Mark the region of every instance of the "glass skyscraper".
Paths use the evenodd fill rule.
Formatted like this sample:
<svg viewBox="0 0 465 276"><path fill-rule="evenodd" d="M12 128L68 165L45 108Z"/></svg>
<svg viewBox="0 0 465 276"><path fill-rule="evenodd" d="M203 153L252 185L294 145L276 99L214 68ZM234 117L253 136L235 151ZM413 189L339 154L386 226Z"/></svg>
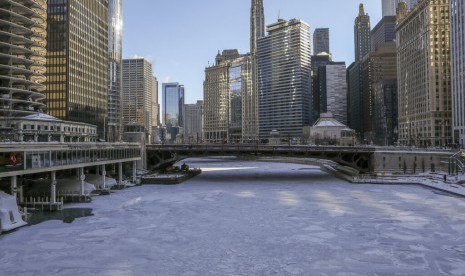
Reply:
<svg viewBox="0 0 465 276"><path fill-rule="evenodd" d="M465 4L463 0L450 0L451 14L451 48L452 70L452 102L454 134L454 142L464 147L465 145L465 28Z"/></svg>
<svg viewBox="0 0 465 276"><path fill-rule="evenodd" d="M303 127L310 125L312 103L311 102L311 48L309 26L301 20L295 19L287 21L279 19L277 23L267 26L268 35L258 40L258 49L257 53L258 69L259 115L259 132L260 138L268 138L273 130L277 130L282 136L297 138L302 136Z"/></svg>
<svg viewBox="0 0 465 276"><path fill-rule="evenodd" d="M122 93L122 19L122 0L109 0L108 5L108 19L109 23L108 28L108 47L109 51L108 70L109 83L108 94L108 115L106 119L106 140L111 142L116 141L121 137L122 123L121 105Z"/></svg>
<svg viewBox="0 0 465 276"><path fill-rule="evenodd" d="M185 90L184 86L178 83L162 83L162 98L163 104L162 108L163 112L163 124L166 128L167 136L164 140L174 142L176 139L176 137L180 132L184 126L184 109L185 100L184 96Z"/></svg>
<svg viewBox="0 0 465 276"><path fill-rule="evenodd" d="M47 39L47 75L46 90L48 113L61 119L98 125L99 136L103 138L105 120L108 107L108 0L48 0Z"/></svg>
<svg viewBox="0 0 465 276"><path fill-rule="evenodd" d="M330 53L330 47L329 32L329 28L316 28L313 35L313 55L316 55L320 53Z"/></svg>

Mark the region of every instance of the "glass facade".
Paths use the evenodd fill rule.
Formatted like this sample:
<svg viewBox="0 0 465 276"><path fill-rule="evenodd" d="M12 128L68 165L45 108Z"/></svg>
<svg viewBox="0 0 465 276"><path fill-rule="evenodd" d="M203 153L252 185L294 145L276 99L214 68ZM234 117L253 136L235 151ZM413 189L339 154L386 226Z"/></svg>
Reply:
<svg viewBox="0 0 465 276"><path fill-rule="evenodd" d="M465 3L461 0L451 0L451 45L452 67L452 79L453 111L454 143L461 146L462 148L465 147Z"/></svg>
<svg viewBox="0 0 465 276"><path fill-rule="evenodd" d="M329 28L318 28L314 30L313 39L313 54L316 55L320 53L330 53L330 47L329 32Z"/></svg>
<svg viewBox="0 0 465 276"><path fill-rule="evenodd" d="M230 142L236 143L241 142L242 138L242 69L240 65L229 68L230 85L229 94L229 138Z"/></svg>
<svg viewBox="0 0 465 276"><path fill-rule="evenodd" d="M281 20L274 24L267 26L268 36L259 39L257 56L258 66L259 120L259 138L268 138L274 129L287 138L294 138L301 139L303 127L310 125L312 103L311 98L311 48L309 26L296 18L289 21Z"/></svg>
<svg viewBox="0 0 465 276"><path fill-rule="evenodd" d="M166 137L166 141L174 142L176 139L176 137L181 131L184 126L184 95L185 91L184 86L177 83L162 83L163 113L163 124L166 128L168 137Z"/></svg>
<svg viewBox="0 0 465 276"><path fill-rule="evenodd" d="M0 31L0 75L0 118L6 118L5 125L1 126L8 128L12 126L8 124L8 118L13 117L21 117L38 113L43 112L45 108L43 101L45 97L43 93L45 88L43 84L45 80L46 31L47 5L45 0L23 0L19 1L0 1Z"/></svg>
<svg viewBox="0 0 465 276"><path fill-rule="evenodd" d="M108 28L108 47L109 51L108 70L109 84L108 93L108 115L106 121L106 140L110 142L117 141L121 136L122 124L121 117L122 119L121 109L122 87L122 8L122 0L109 0L108 5L108 19L109 23Z"/></svg>
<svg viewBox="0 0 465 276"><path fill-rule="evenodd" d="M53 116L70 121L84 122L98 126L99 136L103 138L105 120L108 106L108 0L49 0L48 4L47 51L47 75L46 90L48 113Z"/></svg>

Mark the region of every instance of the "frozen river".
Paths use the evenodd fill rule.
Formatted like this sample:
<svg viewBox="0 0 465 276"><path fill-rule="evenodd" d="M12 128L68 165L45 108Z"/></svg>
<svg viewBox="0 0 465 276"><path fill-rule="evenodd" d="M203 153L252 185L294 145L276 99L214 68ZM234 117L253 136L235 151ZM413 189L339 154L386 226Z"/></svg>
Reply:
<svg viewBox="0 0 465 276"><path fill-rule="evenodd" d="M0 275L179 275L183 276L230 275L324 275L332 276L375 275L465 275L465 200L416 186L396 186L352 185L321 172L318 168L302 165L238 161L226 159L191 159L188 163L193 167L202 167L203 174L183 184L175 186L142 186L116 192L108 196L94 198L93 203L71 207L92 208L94 216L76 219L71 225L60 221L49 221L0 236Z"/></svg>

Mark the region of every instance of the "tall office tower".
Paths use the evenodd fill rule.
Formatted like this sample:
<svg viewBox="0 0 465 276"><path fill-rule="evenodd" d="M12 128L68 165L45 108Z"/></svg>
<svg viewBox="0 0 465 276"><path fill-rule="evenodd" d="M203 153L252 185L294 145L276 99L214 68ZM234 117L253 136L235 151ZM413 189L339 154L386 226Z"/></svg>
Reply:
<svg viewBox="0 0 465 276"><path fill-rule="evenodd" d="M325 66L331 62L332 58L330 54L323 52L319 53L319 54L311 56L312 79L312 120L310 121L315 122L320 116L320 86L318 76L318 70L321 66Z"/></svg>
<svg viewBox="0 0 465 276"><path fill-rule="evenodd" d="M299 19L293 19L288 21L279 19L278 22L267 26L268 35L258 40L257 62L258 70L259 116L259 132L260 138L268 138L273 130L277 130L282 136L300 138L302 134L303 127L310 125L312 112L311 93L311 49L309 25Z"/></svg>
<svg viewBox="0 0 465 276"><path fill-rule="evenodd" d="M384 43L395 41L396 37L395 26L396 28L396 16L384 16L380 21L373 29L371 32L371 51L375 51L378 45Z"/></svg>
<svg viewBox="0 0 465 276"><path fill-rule="evenodd" d="M250 30L251 28L250 37L250 52L252 55L256 55L257 49L257 40L265 36L264 8L263 0L252 0L251 9L251 17Z"/></svg>
<svg viewBox="0 0 465 276"><path fill-rule="evenodd" d="M329 28L316 28L313 35L313 55L316 55L320 53L330 53L330 45L329 32Z"/></svg>
<svg viewBox="0 0 465 276"><path fill-rule="evenodd" d="M234 143L247 142L258 140L258 110L257 97L256 93L253 93L252 78L252 60L250 55L241 55L243 56L230 61L229 66L229 124L228 122L229 141Z"/></svg>
<svg viewBox="0 0 465 276"><path fill-rule="evenodd" d="M354 25L355 45L355 61L361 61L365 55L369 53L371 49L371 45L370 30L371 32L370 18L368 14L364 12L364 8L363 4L360 4L359 9L359 14L355 21Z"/></svg>
<svg viewBox="0 0 465 276"><path fill-rule="evenodd" d="M108 63L108 75L109 79L108 86L109 84L108 93L108 115L106 119L106 135L105 139L110 142L116 141L120 140L122 133L122 120L121 108L122 86L122 7L122 0L108 0L108 52L109 56Z"/></svg>
<svg viewBox="0 0 465 276"><path fill-rule="evenodd" d="M152 101L151 105L152 111L152 118L151 123L152 121L152 127L158 127L160 124L160 107L158 99L158 81L156 77L154 76L153 75L152 84Z"/></svg>
<svg viewBox="0 0 465 276"><path fill-rule="evenodd" d="M252 59L250 55L240 55L237 50L225 50L216 56L216 65L206 68L205 72L204 91L204 119L203 134L206 142L211 143L222 143L224 142L237 143L252 139L254 140L258 139L257 120L257 106L255 96L252 89Z"/></svg>
<svg viewBox="0 0 465 276"><path fill-rule="evenodd" d="M451 0L451 48L452 70L452 101L454 136L454 143L461 145L461 147L465 147L465 32L464 28L465 22L465 3L461 0Z"/></svg>
<svg viewBox="0 0 465 276"><path fill-rule="evenodd" d="M359 138L363 138L365 132L362 121L364 117L365 113L363 100L365 96L362 94L364 93L363 89L361 63L365 55L369 53L371 48L370 27L370 17L365 13L363 4L360 4L359 9L359 14L356 18L354 24L354 33L355 55L355 62L348 67L348 77L349 99L348 103L349 107L348 114L349 112L349 126L357 132Z"/></svg>
<svg viewBox="0 0 465 276"><path fill-rule="evenodd" d="M124 104L122 106L122 119L123 125L127 125L129 123L135 123L143 125L146 131L150 132L152 125L152 94L153 84L152 65L148 60L141 58L136 59L123 59L122 74L123 78L122 95L123 95L122 99Z"/></svg>
<svg viewBox="0 0 465 276"><path fill-rule="evenodd" d="M8 121L9 118L18 117L23 117L41 112L46 108L42 101L46 98L43 93L45 88L43 84L45 82L46 24L47 12L47 5L45 0L25 0L21 1L0 1L0 8L2 11L0 14L0 54L0 118L5 120L5 125L0 126L7 128L11 127Z"/></svg>
<svg viewBox="0 0 465 276"><path fill-rule="evenodd" d="M382 0L382 15L383 17L388 16L394 16L396 15L396 11L397 5L401 2L405 2L405 0Z"/></svg>
<svg viewBox="0 0 465 276"><path fill-rule="evenodd" d="M202 141L202 133L203 111L203 101L197 101L197 104L186 104L184 110L185 108L185 125L184 130L185 138L185 142L190 143L198 143Z"/></svg>
<svg viewBox="0 0 465 276"><path fill-rule="evenodd" d="M243 95L243 105L245 113L243 119L243 130L242 135L245 140L258 140L258 86L257 50L257 44L259 39L265 36L265 28L264 11L263 0L252 0L250 30L251 28L250 37L250 57L249 57L252 67L243 72L247 72L251 71L251 83L247 83L247 87L251 86L247 91L247 93Z"/></svg>
<svg viewBox="0 0 465 276"><path fill-rule="evenodd" d="M450 48L450 22L449 18L450 12L450 0L421 0L405 18L400 18L396 29L397 35L397 66L399 89L399 140L401 144L413 144L427 146L443 146L451 143L452 130L452 108Z"/></svg>
<svg viewBox="0 0 465 276"><path fill-rule="evenodd" d="M166 128L166 135L163 141L174 142L184 137L178 137L183 135L184 119L185 91L184 85L177 83L162 83L162 98L163 120L163 124Z"/></svg>
<svg viewBox="0 0 465 276"><path fill-rule="evenodd" d="M62 119L98 125L99 136L103 138L108 107L108 0L63 0L61 1L48 1L47 38L47 72L46 91L48 110L48 114Z"/></svg>
<svg viewBox="0 0 465 276"><path fill-rule="evenodd" d="M396 87L397 70L396 69L396 44L392 40L391 42L381 43L377 45L376 50L366 55L361 63L362 105L363 112L362 125L364 138L367 142L372 143L382 144L386 141L384 138L386 133L389 137L388 141L394 140L394 130L397 118L386 116L397 116L396 110L387 110L388 106L393 99L394 95L385 95L388 84L390 91L398 93L392 89ZM386 124L385 128L381 129L380 126ZM381 102L383 98L387 103ZM375 112L383 112L383 114L378 114Z"/></svg>
<svg viewBox="0 0 465 276"><path fill-rule="evenodd" d="M319 98L319 113L332 113L335 119L344 124L347 125L347 93L346 70L345 62L331 62L324 66L320 66L318 70Z"/></svg>

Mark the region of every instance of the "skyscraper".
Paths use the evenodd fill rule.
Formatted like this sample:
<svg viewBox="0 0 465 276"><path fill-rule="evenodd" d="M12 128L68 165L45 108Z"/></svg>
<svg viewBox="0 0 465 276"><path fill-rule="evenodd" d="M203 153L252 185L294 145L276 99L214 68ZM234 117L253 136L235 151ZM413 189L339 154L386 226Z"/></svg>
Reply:
<svg viewBox="0 0 465 276"><path fill-rule="evenodd" d="M251 139L258 139L256 101L255 96L252 92L252 62L250 54L242 55L236 50L225 50L217 55L215 65L205 69L204 94L204 119L203 134L206 142L213 143L221 143L225 142L238 143Z"/></svg>
<svg viewBox="0 0 465 276"><path fill-rule="evenodd" d="M86 0L82 1L74 0L48 1L47 38L47 74L46 91L48 110L49 114L62 119L98 125L99 137L103 136L108 107L108 0Z"/></svg>
<svg viewBox="0 0 465 276"><path fill-rule="evenodd" d="M265 36L265 32L264 11L263 0L252 0L251 7L250 39L250 53L255 56L257 49L257 40Z"/></svg>
<svg viewBox="0 0 465 276"><path fill-rule="evenodd" d="M108 92L108 115L106 119L106 135L105 139L110 142L117 141L121 137L122 123L121 105L122 91L122 9L122 0L108 0L108 55L109 53L108 68L109 85Z"/></svg>
<svg viewBox="0 0 465 276"><path fill-rule="evenodd" d="M152 123L152 94L153 84L152 65L148 60L141 58L136 59L124 59L122 69L123 81L122 92L123 96L122 119L124 125L131 123L135 123L143 125L148 133L151 131Z"/></svg>
<svg viewBox="0 0 465 276"><path fill-rule="evenodd" d="M0 51L2 55L0 59L0 118L5 119L13 117L22 117L42 112L45 108L44 100L45 64L46 31L47 5L45 0L24 0L15 2L14 6L10 1L0 1L0 7L3 11L0 15ZM5 127L10 127L7 121Z"/></svg>
<svg viewBox="0 0 465 276"><path fill-rule="evenodd" d="M427 146L444 146L450 144L452 140L451 103L452 99L451 84L450 42L449 38L450 32L450 0L422 0L403 18L398 18L399 22L396 29L397 35L397 71L399 87L399 140L401 144L408 145L413 144Z"/></svg>
<svg viewBox="0 0 465 276"><path fill-rule="evenodd" d="M259 133L258 132L259 127L258 124L258 78L257 55L258 40L265 36L265 28L264 9L263 0L252 0L250 27L250 55L249 59L252 67L243 72L251 72L251 81L242 87L248 87L246 94L243 94L243 108L244 112L242 135L245 140L258 140Z"/></svg>
<svg viewBox="0 0 465 276"><path fill-rule="evenodd" d="M329 28L316 28L313 35L313 55L316 55L324 52L329 54L330 52Z"/></svg>
<svg viewBox="0 0 465 276"><path fill-rule="evenodd" d="M383 43L395 41L396 35L395 29L396 25L396 16L384 16L380 21L373 29L371 32L371 51L375 51L378 45Z"/></svg>
<svg viewBox="0 0 465 276"><path fill-rule="evenodd" d="M452 70L452 98L453 112L454 142L464 147L465 145L465 33L464 29L465 19L465 3L461 0L451 0L450 6L451 8L451 48Z"/></svg>
<svg viewBox="0 0 465 276"><path fill-rule="evenodd" d="M319 98L319 113L332 113L335 119L344 124L347 125L347 93L346 70L345 62L331 62L324 66L320 66L318 70Z"/></svg>
<svg viewBox="0 0 465 276"><path fill-rule="evenodd" d="M153 75L152 84L152 101L151 105L152 111L152 117L151 124L152 122L152 127L158 127L160 124L160 107L158 99L158 82L157 78Z"/></svg>
<svg viewBox="0 0 465 276"><path fill-rule="evenodd" d="M365 103L364 102L364 98L366 98L363 81L361 64L364 57L366 55L370 52L371 47L370 28L370 17L365 13L363 4L360 4L359 9L359 14L356 18L354 24L355 62L348 67L348 77L349 99L348 103L349 107L348 109L349 117L349 126L357 132L362 139L365 131L362 121L365 115L366 110L364 110Z"/></svg>
<svg viewBox="0 0 465 276"><path fill-rule="evenodd" d="M370 18L368 14L364 12L364 8L363 4L359 4L359 14L355 21L354 25L355 45L355 61L357 62L362 60L364 56L370 52L371 45L370 30L371 32Z"/></svg>
<svg viewBox="0 0 465 276"><path fill-rule="evenodd" d="M183 134L184 120L185 90L184 85L177 83L162 83L163 119L163 124L166 128L166 134L165 141L174 142L178 139L178 134Z"/></svg>
<svg viewBox="0 0 465 276"><path fill-rule="evenodd" d="M311 61L310 57L311 49L309 25L299 19L293 19L288 21L279 19L278 22L267 26L268 35L258 40L257 62L258 68L259 117L259 132L260 138L267 138L274 129L286 137L301 138L303 127L311 124Z"/></svg>
<svg viewBox="0 0 465 276"><path fill-rule="evenodd" d="M396 11L397 5L401 2L405 2L405 0L382 0L382 15L383 17L388 16L394 16L396 15Z"/></svg>
<svg viewBox="0 0 465 276"><path fill-rule="evenodd" d="M202 133L203 111L203 101L197 101L197 104L186 104L184 110L185 108L185 128L184 126L185 141L189 143L199 143L202 139Z"/></svg>

